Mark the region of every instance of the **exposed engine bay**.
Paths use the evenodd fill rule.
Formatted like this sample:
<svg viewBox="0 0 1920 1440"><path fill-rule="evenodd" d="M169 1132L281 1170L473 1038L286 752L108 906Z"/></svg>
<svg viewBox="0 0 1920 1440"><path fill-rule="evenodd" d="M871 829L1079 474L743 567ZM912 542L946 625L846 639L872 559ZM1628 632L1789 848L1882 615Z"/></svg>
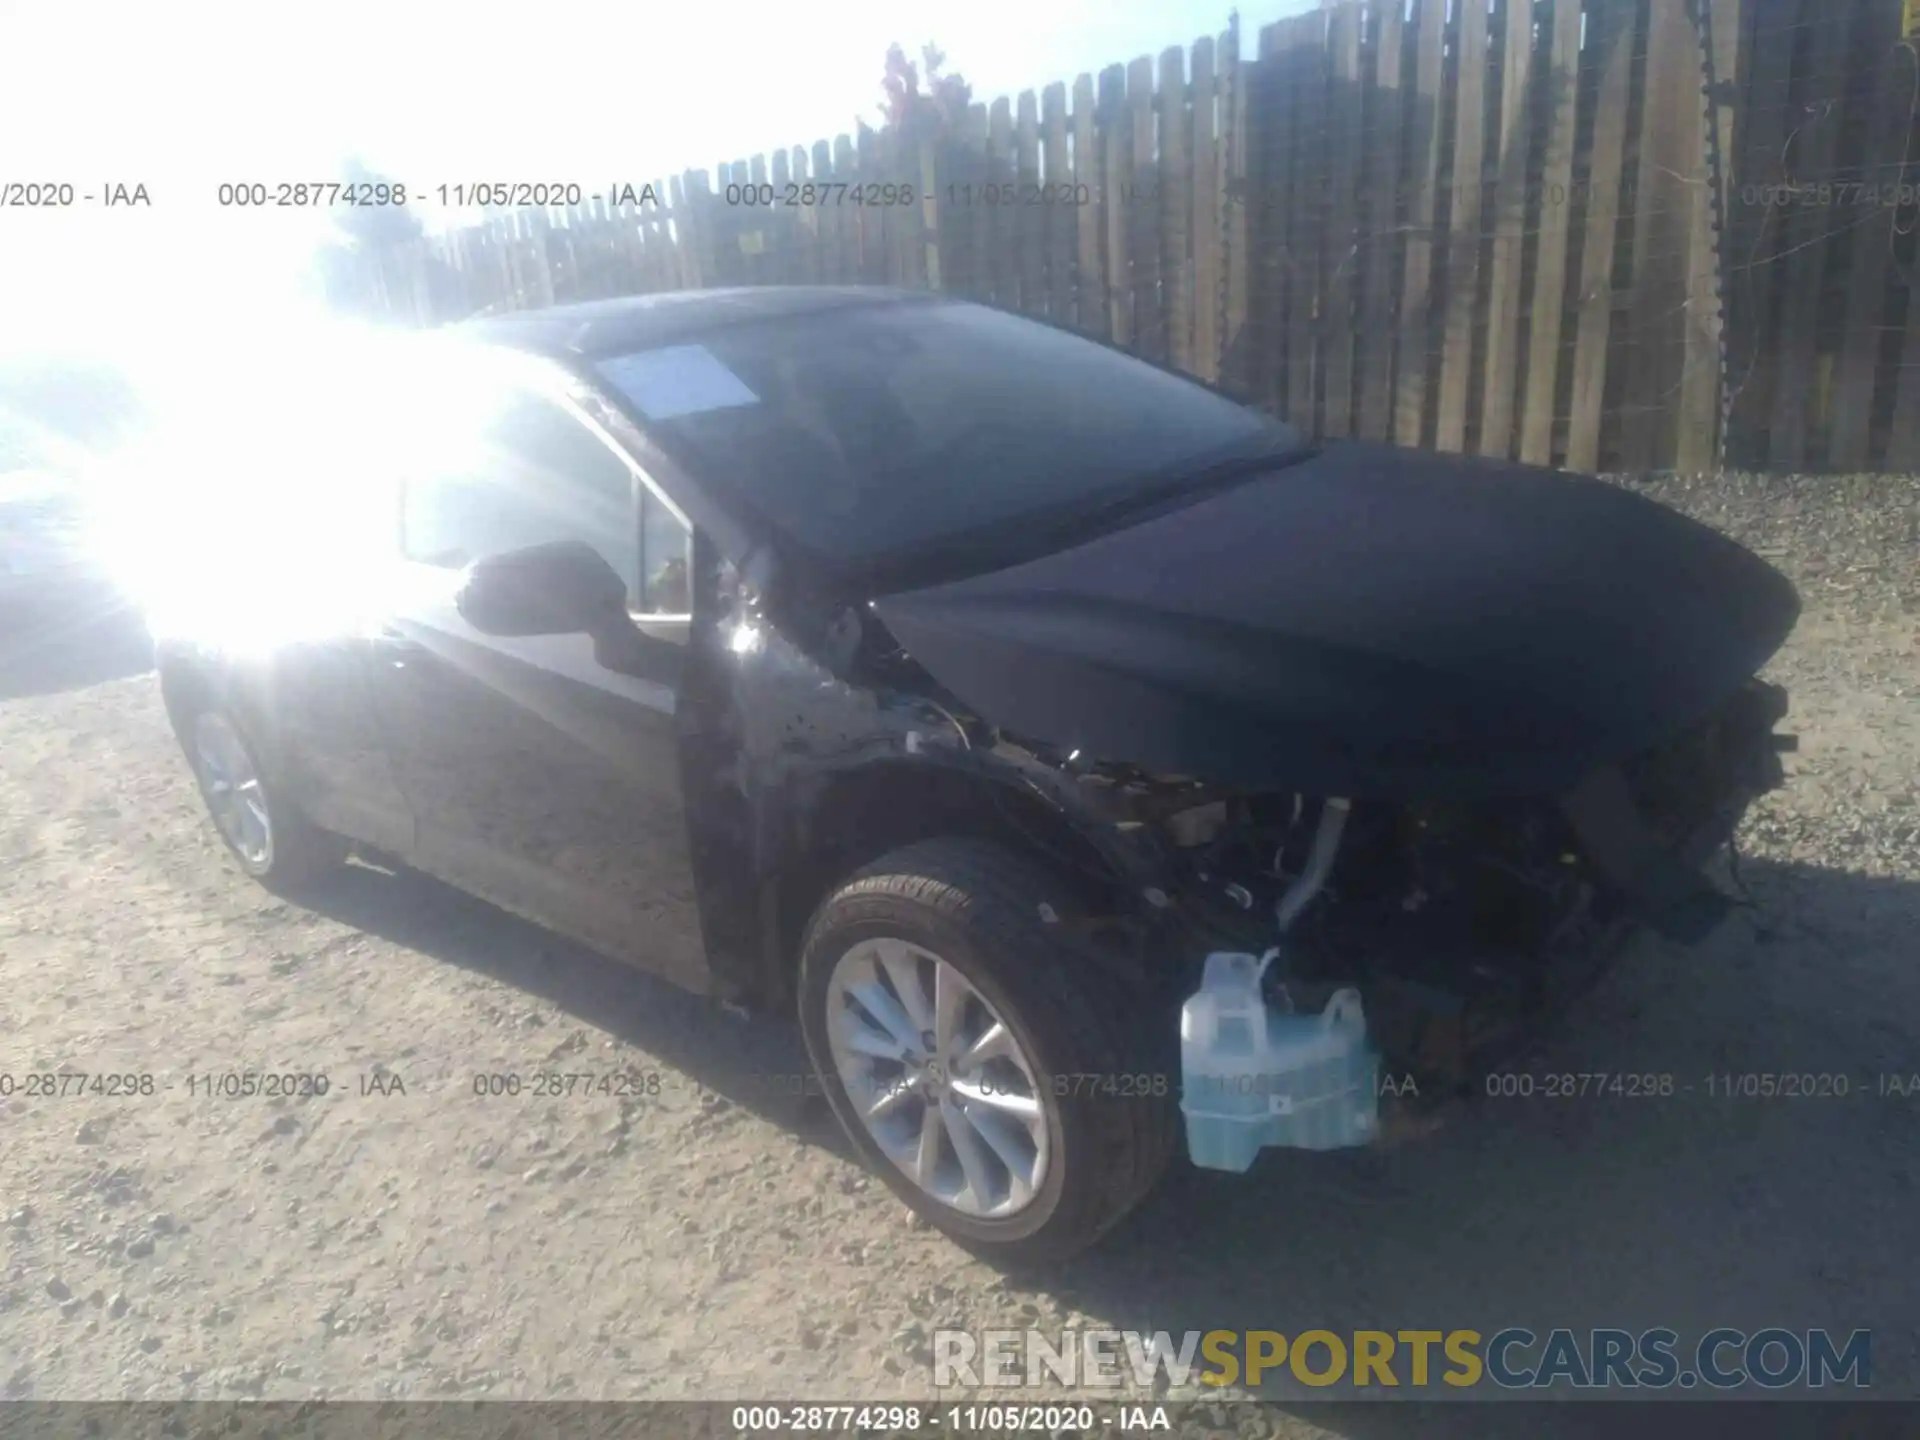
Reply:
<svg viewBox="0 0 1920 1440"><path fill-rule="evenodd" d="M908 692L939 695L946 718L1049 782L1045 790L1078 825L1106 831L1134 860L1130 877L1144 889L1153 933L1140 937L1165 1000L1175 1007L1193 988L1210 953L1272 956L1261 972L1266 998L1281 1011L1316 1012L1337 992L1353 986L1364 994L1370 1034L1389 1068L1443 1091L1468 1085L1552 1012L1588 989L1639 927L1686 943L1710 932L1741 897L1706 874L1706 863L1727 847L1752 800L1780 785L1794 737L1774 731L1788 708L1784 689L1753 678L1669 740L1617 763L1598 764L1566 794L1430 800L1332 797L1248 789L1096 758L989 726L930 678L879 625L869 625L854 647L860 669Z"/></svg>
<svg viewBox="0 0 1920 1440"><path fill-rule="evenodd" d="M1078 792L1094 810L1153 850L1168 881L1155 901L1165 918L1157 944L1178 944L1184 986L1209 952L1273 954L1262 978L1268 999L1287 1010L1314 1011L1345 986L1365 993L1373 1036L1391 1066L1444 1087L1464 1085L1530 1025L1594 981L1636 925L1685 940L1705 934L1739 899L1703 874L1701 865L1728 842L1750 802L1782 780L1780 756L1794 741L1772 729L1787 707L1783 690L1754 680L1702 723L1626 765L1606 768L1569 797L1421 803L1233 791L1189 777L1154 775L1129 767L1044 757L1072 772Z"/></svg>

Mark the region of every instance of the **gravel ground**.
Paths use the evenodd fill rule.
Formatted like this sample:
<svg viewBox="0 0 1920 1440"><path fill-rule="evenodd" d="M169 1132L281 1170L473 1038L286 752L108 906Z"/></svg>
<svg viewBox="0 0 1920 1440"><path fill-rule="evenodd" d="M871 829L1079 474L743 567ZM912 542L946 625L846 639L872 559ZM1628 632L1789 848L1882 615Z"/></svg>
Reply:
<svg viewBox="0 0 1920 1440"><path fill-rule="evenodd" d="M0 668L0 1068L154 1074L153 1096L0 1100L0 1392L11 1398L925 1398L933 1327L1312 1328L1671 1326L1690 1338L1715 1325L1872 1328L1875 1390L1919 1396L1920 1100L1878 1097L1874 1076L1920 1074L1920 566L1920 487L1909 479L1645 481L1642 486L1759 546L1803 586L1808 616L1773 672L1791 686L1803 747L1790 788L1761 806L1745 831L1745 877L1759 903L1698 949L1640 946L1528 1066L1535 1071L1669 1071L1694 1090L1665 1101L1484 1100L1429 1137L1388 1151L1326 1156L1268 1153L1244 1180L1179 1170L1104 1249L1050 1275L1009 1279L919 1226L849 1159L820 1103L795 1093L801 1047L786 1024L739 1018L612 965L427 880L356 866L314 911L279 902L244 880L216 845L129 637L107 626L53 655L15 652ZM661 1078L644 1101L476 1098L474 1071L630 1067ZM1848 1100L1708 1100L1703 1077L1724 1071L1846 1073ZM293 1101L189 1097L184 1076L242 1070L327 1073L329 1095ZM1411 1433L1399 1407L1364 1406L1312 1420L1349 1436Z"/></svg>

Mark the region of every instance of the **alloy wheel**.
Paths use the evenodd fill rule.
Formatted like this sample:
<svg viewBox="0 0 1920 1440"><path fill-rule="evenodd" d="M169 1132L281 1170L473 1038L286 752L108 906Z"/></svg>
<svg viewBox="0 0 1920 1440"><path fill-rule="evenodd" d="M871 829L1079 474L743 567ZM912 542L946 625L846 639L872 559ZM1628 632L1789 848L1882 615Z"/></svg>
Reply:
<svg viewBox="0 0 1920 1440"><path fill-rule="evenodd" d="M271 866L274 853L274 827L256 764L237 730L225 716L207 711L196 718L193 730L194 764L210 811L222 834L251 869L262 872Z"/></svg>
<svg viewBox="0 0 1920 1440"><path fill-rule="evenodd" d="M928 1196L970 1217L1003 1218L1026 1208L1046 1180L1057 1123L1035 1067L1004 1018L958 968L921 946L888 938L861 941L841 955L830 975L826 991L828 1039L838 1078L868 1133L891 1162Z"/></svg>

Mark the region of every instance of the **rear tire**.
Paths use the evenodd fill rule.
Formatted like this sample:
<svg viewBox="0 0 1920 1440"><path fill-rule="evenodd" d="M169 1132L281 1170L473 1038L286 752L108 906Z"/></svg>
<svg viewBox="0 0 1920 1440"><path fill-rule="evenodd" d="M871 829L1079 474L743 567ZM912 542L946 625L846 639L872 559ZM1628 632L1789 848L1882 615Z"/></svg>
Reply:
<svg viewBox="0 0 1920 1440"><path fill-rule="evenodd" d="M802 1032L830 1105L864 1160L916 1213L983 1258L1018 1267L1063 1260L1098 1240L1144 1197L1164 1169L1178 1130L1173 1079L1152 1064L1161 1052L1142 1025L1152 1012L1043 916L1067 909L1065 895L1029 862L995 846L944 838L893 851L852 877L819 907L803 940L798 990ZM952 1026L932 1023L942 994L959 997Z"/></svg>
<svg viewBox="0 0 1920 1440"><path fill-rule="evenodd" d="M243 870L269 889L290 894L304 890L337 871L348 855L348 841L315 825L269 779L259 759L258 749L234 713L220 706L201 706L184 715L179 737L220 839Z"/></svg>

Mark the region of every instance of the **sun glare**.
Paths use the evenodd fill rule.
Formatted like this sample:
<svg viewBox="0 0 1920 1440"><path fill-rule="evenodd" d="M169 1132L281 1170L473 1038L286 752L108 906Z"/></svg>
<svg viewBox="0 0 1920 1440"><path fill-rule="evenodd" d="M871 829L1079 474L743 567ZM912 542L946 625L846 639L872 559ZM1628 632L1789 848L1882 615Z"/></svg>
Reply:
<svg viewBox="0 0 1920 1440"><path fill-rule="evenodd" d="M322 216L256 217L239 243L212 243L209 230L143 210L105 220L49 211L28 215L9 232L10 266L0 277L0 362L38 382L68 367L125 380L138 423L95 434L70 433L0 394L0 422L30 466L58 478L82 504L93 562L109 573L158 634L190 634L229 647L258 647L353 626L377 598L379 555L395 534L395 481L431 434L412 418L440 393L459 394L461 366L455 358L424 359L420 350L464 350L436 337L346 320L316 299L311 265L326 232Z"/></svg>
<svg viewBox="0 0 1920 1440"><path fill-rule="evenodd" d="M182 347L169 338L132 356L130 365L152 419L146 431L99 466L91 486L96 552L144 612L155 635L188 637L229 650L251 650L352 631L379 609L398 516L396 485L432 441L434 427L420 422L463 396L458 346L351 323L307 307L285 307L266 324L260 315L204 331Z"/></svg>

